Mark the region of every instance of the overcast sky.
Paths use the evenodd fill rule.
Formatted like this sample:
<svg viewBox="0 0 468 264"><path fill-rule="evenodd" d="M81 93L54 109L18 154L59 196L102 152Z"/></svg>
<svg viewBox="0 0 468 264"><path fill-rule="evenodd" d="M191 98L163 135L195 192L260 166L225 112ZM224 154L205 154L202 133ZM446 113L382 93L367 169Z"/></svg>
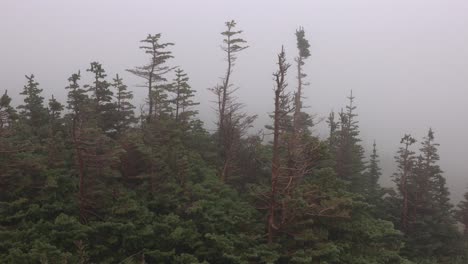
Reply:
<svg viewBox="0 0 468 264"><path fill-rule="evenodd" d="M17 104L21 99L18 95L25 82L24 75L34 73L48 99L53 94L64 101L66 80L72 73L81 70L83 75L91 60L101 62L110 77L118 73L135 92L137 105L144 102L146 92L135 86L142 83L124 70L147 62L146 58L138 48L140 40L148 34L162 33L162 40L175 43L171 65L180 66L190 75L192 87L198 91L201 117L209 126L214 123L209 103L213 98L207 90L218 82L224 71L223 54L219 48L222 38L219 33L224 30L224 21L235 19L250 47L239 55L232 81L240 88L237 95L248 111L259 115L258 129L268 122L268 112L272 110L273 88L272 73L275 68L275 57L283 44L291 63L296 53L294 31L302 25L311 44L311 55L305 67L310 85L305 90L307 111L323 118L332 110L340 110L346 103L346 97L351 89L356 97L363 144L367 150L376 139L385 173L381 182L388 183L394 167L393 158L402 134L409 133L420 139L431 126L440 145L441 165L447 179L454 201L460 199L468 186L468 143L467 139L468 89L468 1L458 0L343 0L301 1L243 0L151 1L87 0L74 1L54 0L0 0L0 93L7 88ZM321 136L327 136L320 124L315 131ZM294 88L293 72L290 73L290 89Z"/></svg>

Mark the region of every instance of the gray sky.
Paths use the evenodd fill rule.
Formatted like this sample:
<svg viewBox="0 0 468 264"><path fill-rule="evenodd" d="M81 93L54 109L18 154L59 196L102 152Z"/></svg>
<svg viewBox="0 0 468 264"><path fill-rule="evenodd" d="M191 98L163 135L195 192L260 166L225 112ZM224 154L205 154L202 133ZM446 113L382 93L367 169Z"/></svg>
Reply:
<svg viewBox="0 0 468 264"><path fill-rule="evenodd" d="M268 120L268 112L272 110L272 75L278 50L284 44L291 64L296 53L294 31L299 26L304 26L311 45L312 55L306 63L307 80L312 84L305 90L308 111L320 117L326 116L331 109L338 110L346 104L346 97L351 89L356 97L363 144L368 149L376 138L385 172L382 181L388 183L394 167L393 158L402 134L410 132L419 139L432 127L440 144L441 164L454 199L459 200L468 185L467 130L464 114L468 114L468 1L458 0L342 0L303 1L247 0L148 1L90 0L73 1L55 0L0 0L0 92L7 88L17 103L22 99L17 95L25 84L24 74L35 73L47 98L52 94L64 101L66 79L77 70L85 71L91 61L100 61L111 77L118 72L135 92L137 105L143 103L146 92L134 86L142 82L123 70L146 62L146 58L138 48L140 40L150 33L163 33L162 40L176 43L172 50L176 58L170 64L180 66L190 75L192 87L198 91L202 119L209 125L213 122L209 101L213 98L206 89L216 84L224 69L223 55L219 48L225 21L235 19L250 47L239 56L233 77L234 83L241 88L237 95L248 111L260 115L256 127L262 127ZM315 133L326 136L320 124ZM290 72L290 89L294 88L294 77Z"/></svg>

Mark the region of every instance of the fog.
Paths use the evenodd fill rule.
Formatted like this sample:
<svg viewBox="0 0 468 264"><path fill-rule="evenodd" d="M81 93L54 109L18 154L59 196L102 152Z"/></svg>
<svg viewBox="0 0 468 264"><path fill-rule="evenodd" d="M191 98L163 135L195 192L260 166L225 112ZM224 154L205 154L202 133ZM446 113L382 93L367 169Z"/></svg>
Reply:
<svg viewBox="0 0 468 264"><path fill-rule="evenodd" d="M209 102L214 98L206 89L215 85L224 71L223 53L220 48L225 21L235 19L250 47L239 55L232 79L239 88L237 95L248 112L260 115L255 127L259 129L269 121L268 114L272 109L273 91L272 73L275 67L276 55L284 44L290 63L296 55L295 30L300 26L304 27L311 46L311 57L307 60L305 68L310 84L305 90L307 112L316 115L317 120L328 115L331 110L340 110L347 102L346 97L352 89L356 97L363 145L367 150L376 139L384 171L382 182L387 185L391 182L390 176L394 170L393 157L403 134L410 133L420 140L431 126L440 145L441 166L444 171L454 201L459 200L468 186L468 161L465 154L468 147L466 122L468 89L468 1L399 0L387 1L364 0L322 1L129 1L80 1L46 0L42 1L2 0L0 4L0 92L6 89L14 96L16 104L20 103L19 93L25 82L24 75L34 73L47 99L53 94L64 103L68 76L79 70L85 71L91 61L101 61L110 78L118 72L135 93L137 106L145 101L146 90L136 87L141 81L124 70L146 62L146 56L138 49L139 41L149 34L162 33L162 40L176 43L171 49L175 57L169 64L181 67L190 75L192 87L198 91L197 99L201 102L200 115L210 128L215 120ZM314 132L320 136L327 136L323 124L318 124ZM289 76L290 89L295 88L293 72Z"/></svg>

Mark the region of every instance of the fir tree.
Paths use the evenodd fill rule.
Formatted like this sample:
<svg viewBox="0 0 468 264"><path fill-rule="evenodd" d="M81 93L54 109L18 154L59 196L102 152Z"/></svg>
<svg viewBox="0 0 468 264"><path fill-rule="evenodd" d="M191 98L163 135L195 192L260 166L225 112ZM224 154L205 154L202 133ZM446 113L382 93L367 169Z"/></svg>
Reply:
<svg viewBox="0 0 468 264"><path fill-rule="evenodd" d="M56 100L52 94L52 97L49 101L48 107L49 111L49 117L51 121L51 122L55 123L61 116L61 112L63 111L64 107L61 103Z"/></svg>
<svg viewBox="0 0 468 264"><path fill-rule="evenodd" d="M379 163L379 155L377 154L376 143L374 140L373 146L372 153L370 157L370 161L368 167L369 172L370 184L372 187L369 189L377 189L379 179L382 174L381 169L378 163Z"/></svg>
<svg viewBox="0 0 468 264"><path fill-rule="evenodd" d="M96 120L99 128L101 128L105 133L110 134L114 132L115 114L115 105L112 101L113 97L113 93L110 88L111 84L105 80L106 75L105 71L100 63L96 62L92 62L89 69L86 70L93 74L93 85L86 85L85 88L88 88L88 92L92 93L91 97L94 103L93 110L95 114Z"/></svg>
<svg viewBox="0 0 468 264"><path fill-rule="evenodd" d="M286 91L287 84L285 79L287 71L290 66L286 61L286 57L283 46L281 51L278 55L278 71L273 74L276 83L275 90L275 95L273 119L273 136L271 178L270 182L271 186L270 190L267 196L269 199L267 203L268 211L267 229L268 241L271 244L275 235L280 227L281 223L278 222L280 211L278 210L281 203L279 199L280 194L284 192L285 185L284 184L285 180L284 169L282 169L281 151L282 143L280 143L282 127L281 129L282 120L286 115L290 113L289 107L290 101L290 97Z"/></svg>
<svg viewBox="0 0 468 264"><path fill-rule="evenodd" d="M303 105L302 104L303 91L302 90L304 86L309 84L304 82L304 78L308 76L305 74L303 68L305 64L305 60L310 56L310 45L308 41L305 37L305 31L301 26L296 32L297 45L298 51L298 55L295 59L297 67L297 89L294 95L294 133L297 134L301 132L300 130L305 130L307 127L307 122L310 117L306 114L302 112Z"/></svg>
<svg viewBox="0 0 468 264"><path fill-rule="evenodd" d="M172 43L160 43L161 34L157 34L153 35L149 34L146 39L139 41L144 44L139 48L149 55L150 59L149 63L142 66L127 70L131 73L146 80L146 86L148 90L148 104L149 110L147 119L148 123L152 119L154 114L159 114L156 112L165 110L160 106L167 97L167 92L168 86L165 84L166 80L165 75L173 69L173 68L166 65L166 62L173 57L172 52L167 50L167 48L175 44Z"/></svg>
<svg viewBox="0 0 468 264"><path fill-rule="evenodd" d="M5 92L0 98L0 129L7 127L11 127L13 123L17 118L17 114L15 109L10 105L12 100L8 93L6 89Z"/></svg>
<svg viewBox="0 0 468 264"><path fill-rule="evenodd" d="M117 74L113 81L112 85L116 91L115 95L116 99L116 115L117 113L115 128L120 135L124 130L129 128L132 124L136 122L136 119L134 115L134 111L135 107L130 102L133 98L133 93L127 90L127 86L123 83L123 79Z"/></svg>
<svg viewBox="0 0 468 264"><path fill-rule="evenodd" d="M240 140L245 134L248 128L250 128L256 116L250 116L242 112L243 105L237 101L233 94L237 89L233 88L231 77L238 53L248 48L246 41L239 36L243 32L240 30L235 30L237 23L233 20L225 23L226 29L220 34L224 37L222 49L225 53L227 64L226 72L221 83L210 89L216 97L217 111L218 119L217 126L218 145L219 143L221 163L219 171L219 175L222 181L226 181L229 176L237 169L238 165L236 165L239 148L238 147Z"/></svg>
<svg viewBox="0 0 468 264"><path fill-rule="evenodd" d="M199 103L193 101L195 90L191 89L190 85L188 83L189 79L186 73L181 69L177 68L175 72L176 75L173 84L173 92L175 93L175 97L173 101L175 105L175 117L176 121L187 122L189 121L191 117L197 114L197 111L190 109L194 106L199 105Z"/></svg>
<svg viewBox="0 0 468 264"><path fill-rule="evenodd" d="M339 117L339 127L336 131L336 145L334 151L335 151L336 167L337 176L342 179L348 182L350 187L350 190L354 192L363 193L363 189L365 185L363 177L363 170L365 169L365 165L363 161L364 155L364 151L361 145L360 145L358 121L356 119L357 115L355 113L356 106L354 104L354 97L351 90L351 95L348 97L349 103L346 107L346 111L341 111Z"/></svg>
<svg viewBox="0 0 468 264"><path fill-rule="evenodd" d="M379 165L379 157L376 146L376 142L374 141L373 145L372 154L371 152L369 163L368 163L366 172L364 174L365 179L364 180L364 184L366 184L364 193L369 202L375 204L382 198L383 191L378 182L382 174L381 169Z"/></svg>
<svg viewBox="0 0 468 264"><path fill-rule="evenodd" d="M72 75L68 78L69 84L66 88L68 91L69 89L68 93L67 108L73 111L73 114L76 115L80 114L83 111L88 100L89 99L85 89L81 88L78 82L81 78L81 76L80 72L72 74Z"/></svg>
<svg viewBox="0 0 468 264"><path fill-rule="evenodd" d="M63 121L61 117L61 113L65 107L61 103L56 100L52 94L52 98L49 101L48 111L49 113L49 136L47 140L47 145L48 161L49 167L57 167L61 162L65 148L63 138L63 133L61 133L63 130Z"/></svg>
<svg viewBox="0 0 468 264"><path fill-rule="evenodd" d="M331 111L326 121L328 125L329 129L328 141L329 145L329 151L333 154L335 154L336 149L336 143L337 131L339 124L335 119L335 113L332 111Z"/></svg>
<svg viewBox="0 0 468 264"><path fill-rule="evenodd" d="M449 201L449 193L445 183L442 170L437 163L440 160L437 149L440 144L434 143L434 132L431 128L421 143L420 154L415 162L412 177L408 179L408 210L407 246L404 252L412 259L424 258L428 259L433 258L442 263L449 259L451 255L457 251L457 233L454 220L451 214L451 210L452 206Z"/></svg>
<svg viewBox="0 0 468 264"><path fill-rule="evenodd" d="M35 77L32 73L30 76L25 76L27 80L27 84L24 86L24 90L20 94L25 96L23 105L17 107L22 110L20 112L20 117L26 120L26 123L32 128L34 128L35 134L38 129L46 123L47 119L47 112L44 106L44 99L41 95L42 91L39 87L39 83L35 81Z"/></svg>
<svg viewBox="0 0 468 264"><path fill-rule="evenodd" d="M468 237L468 193L467 191L464 195L464 200L460 201L458 205L457 204L457 209L455 212L456 219L461 223L463 224L464 228L464 233L465 237Z"/></svg>
<svg viewBox="0 0 468 264"><path fill-rule="evenodd" d="M410 135L406 133L400 142L401 145L395 157L398 169L393 175L393 179L396 184L399 195L401 201L400 222L399 220L400 227L404 232L408 232L409 218L408 214L409 212L409 185L414 175L414 167L416 159L415 152L410 149L410 146L414 144L417 141Z"/></svg>

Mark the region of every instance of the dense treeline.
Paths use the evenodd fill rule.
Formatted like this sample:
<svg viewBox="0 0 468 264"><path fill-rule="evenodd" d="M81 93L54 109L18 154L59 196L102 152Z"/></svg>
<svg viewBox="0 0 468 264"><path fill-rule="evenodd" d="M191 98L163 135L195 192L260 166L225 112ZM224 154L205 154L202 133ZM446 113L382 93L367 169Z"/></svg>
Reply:
<svg viewBox="0 0 468 264"><path fill-rule="evenodd" d="M5 91L0 100L0 256L2 263L335 263L467 263L468 197L455 209L451 204L442 170L438 164L437 142L432 128L419 143L410 135L404 135L395 158L398 168L393 177L396 188L384 188L378 184L381 173L376 143L368 158L361 144L354 95L350 93L348 105L338 113L329 113L329 137L322 139L313 134L314 119L303 106L303 92L307 87L307 77L303 68L311 55L310 46L303 28L296 30L297 47L294 61L287 62L285 48L279 49L273 80L271 122L262 133L252 134L250 129L256 117L243 111L243 105L235 94L235 62L249 46L234 21L229 21L221 35L226 68L219 84L212 88L217 120L216 133L208 133L197 116L195 94L188 75L179 67L170 67L172 43L163 42L161 34L149 35L142 41L141 50L147 55L148 63L127 70L138 77L148 93L147 106L138 112L132 104L133 95L120 75L109 77L100 62L92 62L83 72L72 73L64 87L69 92L66 102L61 103L53 97L46 102L35 75L28 75L22 92L23 104L12 107L10 94ZM82 74L93 79L88 85L81 82Z"/></svg>

